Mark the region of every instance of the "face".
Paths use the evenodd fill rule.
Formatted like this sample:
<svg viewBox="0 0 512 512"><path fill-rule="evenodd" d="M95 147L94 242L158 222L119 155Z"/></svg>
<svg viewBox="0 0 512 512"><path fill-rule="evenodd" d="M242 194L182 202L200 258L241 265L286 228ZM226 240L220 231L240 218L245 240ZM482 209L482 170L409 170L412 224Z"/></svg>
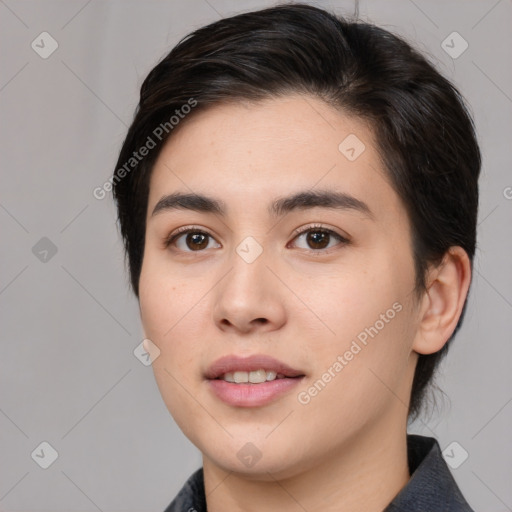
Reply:
<svg viewBox="0 0 512 512"><path fill-rule="evenodd" d="M184 433L202 452L205 460L225 470L245 473L252 478L287 477L380 438L384 429L404 429L415 361L412 345L417 331L417 313L414 298L414 272L409 221L403 205L386 178L370 127L358 118L349 117L311 96L292 95L253 104L217 105L187 120L162 149L151 176L144 257L139 287L140 311L146 337L161 351L153 363L154 374L165 404ZM176 200L176 194L200 195L211 201Z"/></svg>

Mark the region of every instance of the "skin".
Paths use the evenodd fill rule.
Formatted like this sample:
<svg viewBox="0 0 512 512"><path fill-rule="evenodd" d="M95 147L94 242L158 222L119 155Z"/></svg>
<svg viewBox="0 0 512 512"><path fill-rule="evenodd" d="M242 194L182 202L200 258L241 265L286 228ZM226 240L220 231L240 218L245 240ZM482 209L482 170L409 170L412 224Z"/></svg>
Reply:
<svg viewBox="0 0 512 512"><path fill-rule="evenodd" d="M140 280L140 312L145 334L160 351L152 366L164 402L182 431L202 453L208 510L381 511L408 482L406 439L407 407L418 353L434 353L444 345L456 326L470 283L470 264L462 248L452 247L439 267L429 270L426 292L419 299L414 291L414 273L409 220L403 205L386 177L370 128L364 121L345 115L312 96L291 95L256 103L218 104L186 120L166 143L154 165L150 185L144 258ZM203 374L213 361L227 354L268 354L306 374L299 386L270 404L254 408L235 407L222 402L211 392ZM368 204L373 217L354 210L316 208L293 211L280 218L270 217L266 209L274 200L296 191L328 189L347 193ZM310 389L365 328L372 326L397 302L403 307L307 405L297 401L298 392ZM188 210L170 210L151 215L160 197L174 192L201 193L226 202L227 216ZM293 231L314 224L332 230L350 241L344 244L332 236L319 248ZM183 235L167 248L162 241L182 226L191 226L211 234L203 246ZM364 142L366 149L355 161L349 161L337 146L351 133ZM249 265L235 250L247 236L252 236L264 251ZM262 458L249 468L236 455L248 441L257 448Z"/></svg>

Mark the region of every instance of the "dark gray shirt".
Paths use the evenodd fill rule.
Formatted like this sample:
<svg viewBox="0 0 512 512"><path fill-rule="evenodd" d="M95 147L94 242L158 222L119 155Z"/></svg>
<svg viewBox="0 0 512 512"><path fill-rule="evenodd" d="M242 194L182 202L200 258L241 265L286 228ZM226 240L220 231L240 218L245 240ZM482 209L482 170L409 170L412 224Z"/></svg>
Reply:
<svg viewBox="0 0 512 512"><path fill-rule="evenodd" d="M386 508L383 512L474 512L463 497L442 455L438 442L433 438L415 435L407 435L407 441L409 472L411 476L409 481ZM165 512L207 512L202 467L189 478Z"/></svg>

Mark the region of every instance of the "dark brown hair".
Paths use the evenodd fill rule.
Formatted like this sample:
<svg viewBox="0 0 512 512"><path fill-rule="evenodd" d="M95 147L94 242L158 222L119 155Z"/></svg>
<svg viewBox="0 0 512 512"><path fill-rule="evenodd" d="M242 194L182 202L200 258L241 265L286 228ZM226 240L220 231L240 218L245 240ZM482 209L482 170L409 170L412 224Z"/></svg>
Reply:
<svg viewBox="0 0 512 512"><path fill-rule="evenodd" d="M111 181L118 210L118 219L128 260L132 287L137 297L144 250L145 226L151 170L161 148L176 126L181 127L188 119L212 105L225 102L256 101L293 93L304 93L316 96L338 110L367 120L372 127L387 175L406 208L411 222L417 291L424 292L426 270L430 264L438 264L450 246L460 246L467 252L472 265L475 251L478 198L478 180L481 158L472 120L457 89L404 40L379 27L360 21L352 22L313 6L301 4L287 4L219 20L186 36L151 71L142 85L139 104L125 140ZM413 384L409 412L411 418L418 415L425 390L437 366L462 322L467 304L448 343L437 353L419 356ZM143 159L132 160L134 152L151 144L151 148Z"/></svg>

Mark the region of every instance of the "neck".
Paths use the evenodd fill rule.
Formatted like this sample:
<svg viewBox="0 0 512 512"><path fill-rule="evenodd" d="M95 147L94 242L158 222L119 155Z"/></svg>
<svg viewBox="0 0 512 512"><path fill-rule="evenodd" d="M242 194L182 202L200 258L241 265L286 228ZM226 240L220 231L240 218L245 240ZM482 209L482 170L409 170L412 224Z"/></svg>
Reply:
<svg viewBox="0 0 512 512"><path fill-rule="evenodd" d="M410 478L407 459L406 422L398 425L396 421L390 421L388 425L381 422L366 431L362 431L326 456L318 463L291 477L284 479L275 478L268 472L248 477L237 473L226 471L215 465L211 459L203 456L203 467L206 499L209 512L218 512L227 510L262 511L290 511L327 512L345 510L353 512L381 512L407 483Z"/></svg>

